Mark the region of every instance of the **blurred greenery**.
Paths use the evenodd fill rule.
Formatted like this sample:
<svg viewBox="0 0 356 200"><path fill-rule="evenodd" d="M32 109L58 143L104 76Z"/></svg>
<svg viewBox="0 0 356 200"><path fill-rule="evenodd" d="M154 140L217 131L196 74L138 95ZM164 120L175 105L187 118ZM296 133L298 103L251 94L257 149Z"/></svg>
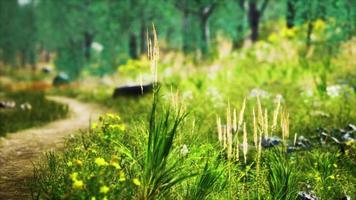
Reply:
<svg viewBox="0 0 356 200"><path fill-rule="evenodd" d="M164 41L164 48L168 50L183 50L186 54L200 52L204 55L214 53L217 41L217 36L221 35L232 40L235 48L240 48L244 40L249 37L254 42L262 38L266 38L271 32L269 24L285 18L287 28L306 26L303 35L307 47L321 42L313 39L313 33L326 25L322 23L313 23L328 21L326 28L323 46L327 45L327 50L333 52L339 42L351 37L355 30L354 24L355 16L353 1L349 0L195 0L101 0L70 0L66 1L48 0L0 0L0 60L9 65L22 67L28 65L35 67L37 62L43 57L55 56L55 63L58 70L68 72L72 78L77 78L84 69L88 69L92 74L99 75L115 71L117 66L124 63L130 58L136 59L141 55L146 53L146 30L154 22L159 31L159 38ZM272 28L283 29L283 26L272 26Z"/></svg>
<svg viewBox="0 0 356 200"><path fill-rule="evenodd" d="M15 102L16 106L15 108L1 109L0 112L0 136L3 136L7 133L14 132L19 130L41 125L47 122L53 121L57 119L63 118L67 116L68 110L68 106L57 103L46 99L43 92L28 92L22 91L20 92L7 92L5 98L7 101L11 101ZM30 106L22 106L23 108L20 107L25 104Z"/></svg>

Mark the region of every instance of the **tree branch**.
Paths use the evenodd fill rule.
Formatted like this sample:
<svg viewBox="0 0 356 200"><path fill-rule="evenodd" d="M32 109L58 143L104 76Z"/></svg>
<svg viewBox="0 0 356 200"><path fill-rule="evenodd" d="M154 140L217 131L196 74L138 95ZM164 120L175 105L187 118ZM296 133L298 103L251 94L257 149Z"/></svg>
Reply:
<svg viewBox="0 0 356 200"><path fill-rule="evenodd" d="M264 0L264 1L261 6L260 11L259 9L260 16L262 16L269 2L269 0Z"/></svg>

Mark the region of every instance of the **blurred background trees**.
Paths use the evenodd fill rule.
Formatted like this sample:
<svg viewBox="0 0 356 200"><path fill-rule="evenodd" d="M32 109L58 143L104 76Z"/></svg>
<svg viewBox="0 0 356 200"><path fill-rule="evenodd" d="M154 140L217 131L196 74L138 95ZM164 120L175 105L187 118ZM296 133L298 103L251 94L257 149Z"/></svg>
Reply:
<svg viewBox="0 0 356 200"><path fill-rule="evenodd" d="M289 29L306 26L305 33L305 42L307 47L314 44L312 33L323 23L315 23L328 21L327 40L332 46L354 34L355 15L353 11L354 1L350 0L119 0L69 0L65 1L51 0L0 0L0 60L6 65L21 67L28 66L35 68L39 60L48 61L54 58L57 69L67 72L73 78L77 77L85 69L90 69L91 74L102 75L115 69L120 64L124 63L129 59L135 59L146 52L146 29L154 22L159 32L160 40L164 41L164 49L184 52L186 54L194 54L198 52L203 55L213 56L217 35L221 35L232 40L236 49L241 48L244 41L249 40L253 42L266 39L269 34L268 29L263 26L276 26L278 20L285 20L285 26ZM286 27L277 27L281 29Z"/></svg>

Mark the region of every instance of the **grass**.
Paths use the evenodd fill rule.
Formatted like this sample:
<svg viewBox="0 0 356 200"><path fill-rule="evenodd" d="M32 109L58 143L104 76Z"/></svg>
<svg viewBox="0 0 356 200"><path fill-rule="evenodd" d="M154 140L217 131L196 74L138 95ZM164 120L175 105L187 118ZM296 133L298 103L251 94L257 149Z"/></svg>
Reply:
<svg viewBox="0 0 356 200"><path fill-rule="evenodd" d="M320 144L317 128L324 128L330 131L356 122L356 113L353 107L356 103L353 55L351 50L355 40L346 42L340 52L329 57L327 63L318 61L323 52L315 50L306 61L299 56L297 41L282 40L278 43L259 42L254 46L216 61L217 68L188 66L184 68L172 69L172 73L157 77L157 73L162 75L170 64L159 65L153 57L155 65L153 71L161 84L160 93L135 99L122 97L112 100L110 91L103 87L89 91L79 87L69 91L61 91L86 101L92 101L111 107L122 115L104 115L92 128L89 132L79 134L75 138L69 139L64 152L51 155L37 166L32 188L35 197L42 199L56 199L60 198L75 199L295 199L299 190L314 194L322 199L338 199L346 195L356 197L354 189L356 156L355 151L355 142L345 143L342 149L334 143ZM307 137L312 143L311 149L300 149L290 153L286 153L287 146L294 146L294 135ZM262 138L271 136L277 136L284 140L281 145L272 149L261 147ZM189 115L185 115L183 111L189 111Z"/></svg>
<svg viewBox="0 0 356 200"><path fill-rule="evenodd" d="M20 91L16 92L6 92L2 98L8 101L13 101L16 103L16 107L12 109L0 109L0 136L4 136L6 133L15 132L19 130L41 125L45 123L53 121L57 119L63 118L67 115L68 111L68 107L46 99L44 92L33 92ZM27 104L31 106L25 109L21 108L21 104Z"/></svg>

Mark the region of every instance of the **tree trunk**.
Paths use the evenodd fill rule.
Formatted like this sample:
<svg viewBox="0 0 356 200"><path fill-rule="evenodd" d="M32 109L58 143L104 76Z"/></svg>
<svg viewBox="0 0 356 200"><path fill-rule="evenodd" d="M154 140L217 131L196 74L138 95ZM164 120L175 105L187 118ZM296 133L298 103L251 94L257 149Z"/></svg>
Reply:
<svg viewBox="0 0 356 200"><path fill-rule="evenodd" d="M243 43L244 37L244 26L242 22L245 16L245 9L244 4L245 6L245 0L239 0L238 2L240 10L238 11L241 12L238 17L240 18L239 21L240 21L237 27L236 32L237 30L237 35L233 45L235 49L237 49L241 47Z"/></svg>
<svg viewBox="0 0 356 200"><path fill-rule="evenodd" d="M250 38L252 42L256 42L258 40L259 34L259 27L260 17L260 13L257 7L257 3L255 1L251 1L250 3L249 1L249 5L248 16L249 24L251 32Z"/></svg>
<svg viewBox="0 0 356 200"><path fill-rule="evenodd" d="M144 21L142 19L141 23L140 32L140 53L141 55L146 53L147 52L146 41L146 25Z"/></svg>
<svg viewBox="0 0 356 200"><path fill-rule="evenodd" d="M182 27L182 38L183 42L182 47L183 52L186 53L190 52L191 48L191 47L189 39L189 19L188 2L190 0L183 0L182 3L182 8L181 8L183 12L183 17L182 22L183 20Z"/></svg>
<svg viewBox="0 0 356 200"><path fill-rule="evenodd" d="M84 52L86 60L89 60L91 56L91 45L93 41L93 34L92 34L87 31L87 32L84 33Z"/></svg>
<svg viewBox="0 0 356 200"><path fill-rule="evenodd" d="M288 28L292 28L294 27L294 23L296 11L296 0L287 0L287 5L286 22L288 24L286 24Z"/></svg>
<svg viewBox="0 0 356 200"><path fill-rule="evenodd" d="M306 43L307 51L310 47L311 45L311 37L313 30L313 23L310 21L309 20L307 30Z"/></svg>
<svg viewBox="0 0 356 200"><path fill-rule="evenodd" d="M137 38L135 34L133 33L131 33L129 37L129 53L131 58L136 59L138 58L137 47L138 49L137 42Z"/></svg>
<svg viewBox="0 0 356 200"><path fill-rule="evenodd" d="M20 63L20 67L24 68L26 66L27 60L27 51L24 49L21 50Z"/></svg>
<svg viewBox="0 0 356 200"><path fill-rule="evenodd" d="M201 19L201 38L202 36L201 51L203 55L206 55L209 51L209 36L210 34L208 20L208 16L202 16Z"/></svg>

